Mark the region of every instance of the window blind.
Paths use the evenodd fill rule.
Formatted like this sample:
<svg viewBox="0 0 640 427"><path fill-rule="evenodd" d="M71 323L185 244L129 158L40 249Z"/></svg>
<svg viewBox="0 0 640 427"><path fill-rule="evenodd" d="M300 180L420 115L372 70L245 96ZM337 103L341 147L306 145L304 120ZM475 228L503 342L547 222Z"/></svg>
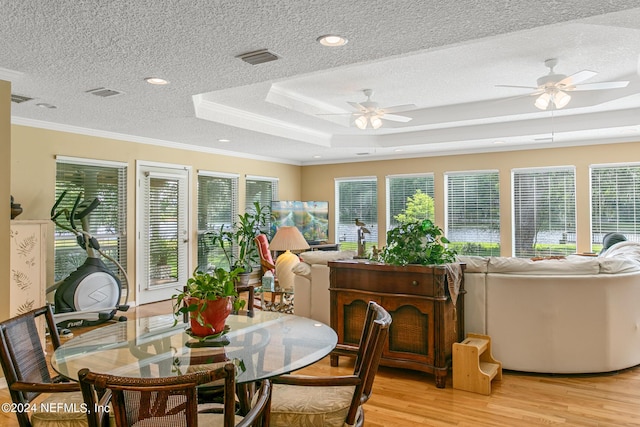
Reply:
<svg viewBox="0 0 640 427"><path fill-rule="evenodd" d="M263 177L247 176L245 185L246 189L245 196L245 212L254 212L254 203L257 202L262 206L270 207L272 200L278 200L278 178L273 178Z"/></svg>
<svg viewBox="0 0 640 427"><path fill-rule="evenodd" d="M343 250L357 250L357 235L358 227L355 223L356 219L366 224L366 228L371 232L364 235L365 239L368 243L367 250L371 249L371 245L378 245L377 190L377 180L374 176L365 178L347 178L335 180L336 238L340 243Z"/></svg>
<svg viewBox="0 0 640 427"><path fill-rule="evenodd" d="M434 179L433 174L423 174L419 175L406 175L388 176L386 180L387 206L387 230L395 227L402 223L409 222L416 220L429 219L433 221L435 219L434 206Z"/></svg>
<svg viewBox="0 0 640 427"><path fill-rule="evenodd" d="M518 169L512 171L513 191L513 220L515 256L521 257L565 255L575 252L576 246L575 171L573 167L558 168Z"/></svg>
<svg viewBox="0 0 640 427"><path fill-rule="evenodd" d="M58 158L56 164L56 201L64 190L67 194L57 210L67 209L71 210L78 194L85 200L101 199L100 205L88 216L89 232L97 238L103 251L116 260L126 269L127 261L127 231L126 227L127 209L127 193L126 186L127 168L126 164L104 163L94 160ZM85 261L87 253L77 245L74 234L56 226L55 231L54 258L54 278L56 282L65 278ZM125 279L117 267L110 261L102 259L123 284ZM62 215L60 221L65 222Z"/></svg>
<svg viewBox="0 0 640 427"><path fill-rule="evenodd" d="M497 171L476 171L470 172L445 173L446 195L446 210L445 235L451 242L449 247L456 250L458 254L470 255L493 256L500 256L500 215L499 192L499 175Z"/></svg>
<svg viewBox="0 0 640 427"><path fill-rule="evenodd" d="M628 240L639 242L640 238L640 165L634 165L596 166L590 167L591 177L591 221L592 251L599 251L602 247L602 237L609 232L618 232L624 234Z"/></svg>
<svg viewBox="0 0 640 427"><path fill-rule="evenodd" d="M202 236L209 231L217 231L222 227L229 230L238 216L238 177L218 175L198 174L198 268L203 271L213 267L229 268L228 262L221 249L216 246L212 246L210 240Z"/></svg>

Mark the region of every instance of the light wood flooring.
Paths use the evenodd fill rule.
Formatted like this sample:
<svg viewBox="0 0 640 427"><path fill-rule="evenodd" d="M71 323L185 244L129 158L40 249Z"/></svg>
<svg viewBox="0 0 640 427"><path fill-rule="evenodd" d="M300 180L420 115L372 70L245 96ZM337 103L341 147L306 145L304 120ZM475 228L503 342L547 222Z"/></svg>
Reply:
<svg viewBox="0 0 640 427"><path fill-rule="evenodd" d="M436 389L433 376L413 371L381 367L376 378L373 396L365 406L365 425L369 427L424 426L582 426L640 426L640 366L617 372L594 375L536 375L505 371L501 382L493 382L491 396L486 396L452 389L450 375L445 389ZM299 372L310 375L331 375L349 373L353 363L347 358L341 358L339 367L332 368L327 357L316 364ZM128 318L171 312L168 301L141 306L127 313ZM14 414L0 413L0 425L9 427L18 426ZM0 390L0 403L10 402L7 388Z"/></svg>

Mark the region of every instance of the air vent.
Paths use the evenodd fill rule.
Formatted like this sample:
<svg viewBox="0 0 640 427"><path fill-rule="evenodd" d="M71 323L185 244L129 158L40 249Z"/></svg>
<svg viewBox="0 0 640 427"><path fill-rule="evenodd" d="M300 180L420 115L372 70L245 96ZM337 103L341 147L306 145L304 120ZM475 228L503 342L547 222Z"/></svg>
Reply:
<svg viewBox="0 0 640 427"><path fill-rule="evenodd" d="M14 94L11 94L11 101L18 104L28 101L32 100L33 98L28 97Z"/></svg>
<svg viewBox="0 0 640 427"><path fill-rule="evenodd" d="M236 57L250 64L256 65L272 61L279 59L279 56L272 52L266 49L245 53L237 56Z"/></svg>
<svg viewBox="0 0 640 427"><path fill-rule="evenodd" d="M86 91L86 93L90 93L100 97L106 98L107 97L111 97L123 94L123 92L120 92L115 90L109 89L102 87L98 88Z"/></svg>

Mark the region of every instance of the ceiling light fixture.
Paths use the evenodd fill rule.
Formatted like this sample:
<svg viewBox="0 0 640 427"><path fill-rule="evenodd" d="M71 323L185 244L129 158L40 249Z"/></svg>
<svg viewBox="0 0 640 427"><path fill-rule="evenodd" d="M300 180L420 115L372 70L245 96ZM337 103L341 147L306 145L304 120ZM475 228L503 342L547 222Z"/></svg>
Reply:
<svg viewBox="0 0 640 427"><path fill-rule="evenodd" d="M316 41L320 43L321 45L331 47L338 47L347 44L348 40L347 38L339 35L327 34L329 35L324 35L317 38Z"/></svg>
<svg viewBox="0 0 640 427"><path fill-rule="evenodd" d="M544 110L548 109L550 105L555 107L556 109L560 109L564 107L568 104L571 99L571 96L565 92L559 90L555 87L548 87L536 100L534 104L538 109Z"/></svg>
<svg viewBox="0 0 640 427"><path fill-rule="evenodd" d="M231 140L229 139L218 139L219 142L224 143L231 142Z"/></svg>
<svg viewBox="0 0 640 427"><path fill-rule="evenodd" d="M165 85L170 83L166 80L158 77L148 77L144 79L146 82L154 85Z"/></svg>
<svg viewBox="0 0 640 427"><path fill-rule="evenodd" d="M367 113L358 117L354 122L354 123L359 129L364 130L370 127L374 129L379 129L382 125L382 121L379 115L375 114Z"/></svg>

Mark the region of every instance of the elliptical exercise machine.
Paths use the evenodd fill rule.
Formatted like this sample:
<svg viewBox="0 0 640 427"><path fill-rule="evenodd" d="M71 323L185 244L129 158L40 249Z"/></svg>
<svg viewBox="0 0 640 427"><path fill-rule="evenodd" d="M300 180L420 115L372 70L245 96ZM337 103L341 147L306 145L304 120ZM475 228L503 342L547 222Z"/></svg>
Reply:
<svg viewBox="0 0 640 427"><path fill-rule="evenodd" d="M54 318L57 326L63 334L67 328L97 325L112 320L118 311L127 311L129 307L127 304L129 288L128 280L125 269L114 259L102 251L98 240L89 233L89 214L99 206L100 201L97 197L90 202L82 201L82 193L79 193L70 212L66 209L57 210L67 193L66 189L58 198L51 211L51 220L62 229L72 232L76 236L77 244L86 251L87 257L83 264L64 279L47 288L47 294L54 291ZM117 276L106 266L101 257L105 258L114 263L126 280L124 303L121 304L123 285ZM121 316L114 320L127 321L127 317ZM77 220L81 222L81 229L76 226ZM60 222L63 217L68 224Z"/></svg>

